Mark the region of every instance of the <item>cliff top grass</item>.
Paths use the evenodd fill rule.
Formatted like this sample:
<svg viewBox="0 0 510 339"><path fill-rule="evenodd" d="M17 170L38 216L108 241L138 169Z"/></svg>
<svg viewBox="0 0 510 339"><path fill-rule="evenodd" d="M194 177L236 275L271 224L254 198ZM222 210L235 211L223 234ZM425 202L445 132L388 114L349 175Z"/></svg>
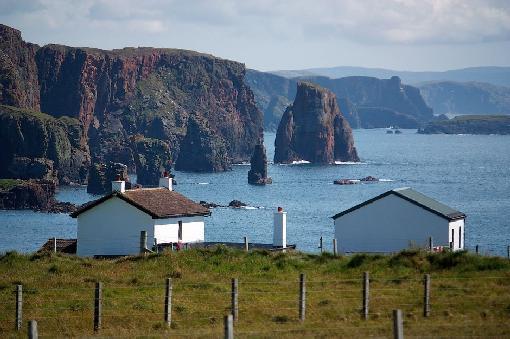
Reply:
<svg viewBox="0 0 510 339"><path fill-rule="evenodd" d="M0 179L0 191L6 190L5 191L9 190L14 187L23 182L22 180L16 179Z"/></svg>
<svg viewBox="0 0 510 339"><path fill-rule="evenodd" d="M27 117L32 117L40 120L51 121L61 121L65 124L68 125L72 124L75 125L79 124L78 119L68 116L64 116L57 118L48 114L39 111L35 111L6 105L0 105L0 116L5 115L17 116L22 117L22 116Z"/></svg>
<svg viewBox="0 0 510 339"><path fill-rule="evenodd" d="M24 324L17 336L26 337L26 320L37 319L41 336L168 336L221 337L223 329L223 316L230 313L231 278L239 278L239 320L234 326L238 337L266 337L327 336L362 337L371 335L388 337L392 335L391 310L401 308L405 316L404 329L406 335L450 336L454 335L509 336L510 332L508 321L510 314L510 259L478 256L464 252L430 254L419 250L410 250L387 256L364 254L334 257L330 254L280 253L265 251L244 252L220 246L212 249L197 249L107 260L97 260L57 254L38 254L24 255L11 252L0 256L0 305L6 306L0 316L0 332L13 337L15 305L13 292L16 284L22 284L24 292ZM94 284L98 281L103 282L103 327L95 334L92 328ZM168 329L163 321L164 286L166 277L172 277L173 284L172 325ZM362 320L360 314L362 287L362 275L364 271L370 272L370 303L369 320ZM298 319L299 273L305 273L307 290L307 317L302 324ZM431 317L423 318L423 273L431 274Z"/></svg>
<svg viewBox="0 0 510 339"><path fill-rule="evenodd" d="M495 121L506 122L510 122L510 115L459 115L461 116L457 116L452 119L447 121L445 119L445 122L453 122L451 123L458 122L479 121Z"/></svg>

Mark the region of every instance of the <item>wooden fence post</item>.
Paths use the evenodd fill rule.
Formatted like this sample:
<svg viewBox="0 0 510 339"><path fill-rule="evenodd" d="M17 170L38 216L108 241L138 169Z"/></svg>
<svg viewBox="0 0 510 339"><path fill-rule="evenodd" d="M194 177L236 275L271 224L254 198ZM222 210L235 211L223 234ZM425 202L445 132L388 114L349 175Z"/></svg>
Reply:
<svg viewBox="0 0 510 339"><path fill-rule="evenodd" d="M28 338L31 339L38 339L38 334L37 321L35 320L30 320L28 324Z"/></svg>
<svg viewBox="0 0 510 339"><path fill-rule="evenodd" d="M364 272L363 275L363 287L362 296L363 300L362 305L362 313L363 319L368 320L369 316L369 272Z"/></svg>
<svg viewBox="0 0 510 339"><path fill-rule="evenodd" d="M476 255L479 255L479 245L476 245L475 248Z"/></svg>
<svg viewBox="0 0 510 339"><path fill-rule="evenodd" d="M98 331L101 327L101 323L102 303L102 282L96 282L95 288L94 309L94 331Z"/></svg>
<svg viewBox="0 0 510 339"><path fill-rule="evenodd" d="M305 274L301 272L300 276L300 280L299 285L300 289L299 296L299 319L302 323L305 319L306 311L306 289Z"/></svg>
<svg viewBox="0 0 510 339"><path fill-rule="evenodd" d="M321 254L323 251L323 238L321 235L320 240L319 247L320 249Z"/></svg>
<svg viewBox="0 0 510 339"><path fill-rule="evenodd" d="M172 291L173 293L172 279L167 277L166 282L165 294L164 309L164 320L168 327L169 326L171 325L172 300Z"/></svg>
<svg viewBox="0 0 510 339"><path fill-rule="evenodd" d="M510 259L510 245L508 246L507 247L507 258Z"/></svg>
<svg viewBox="0 0 510 339"><path fill-rule="evenodd" d="M233 315L231 314L224 316L224 338L227 339L232 339L234 338L233 321Z"/></svg>
<svg viewBox="0 0 510 339"><path fill-rule="evenodd" d="M234 321L238 321L238 280L237 278L233 278L231 282L231 312Z"/></svg>
<svg viewBox="0 0 510 339"><path fill-rule="evenodd" d="M433 250L433 238L431 237L429 237L428 242L429 251L432 252Z"/></svg>
<svg viewBox="0 0 510 339"><path fill-rule="evenodd" d="M155 253L159 253L158 244L157 242L157 238L154 238L154 251Z"/></svg>
<svg viewBox="0 0 510 339"><path fill-rule="evenodd" d="M430 279L430 274L425 274L424 279L424 306L423 313L424 317L429 317L430 315L430 286L431 288Z"/></svg>
<svg viewBox="0 0 510 339"><path fill-rule="evenodd" d="M53 252L56 253L57 253L57 241L56 237L53 237Z"/></svg>
<svg viewBox="0 0 510 339"><path fill-rule="evenodd" d="M16 325L15 327L17 331L21 330L22 322L22 307L23 303L22 292L22 285L16 285Z"/></svg>
<svg viewBox="0 0 510 339"><path fill-rule="evenodd" d="M403 330L403 326L402 311L399 309L395 309L397 310L393 310L393 326L394 338L397 339L403 339L404 337Z"/></svg>
<svg viewBox="0 0 510 339"><path fill-rule="evenodd" d="M333 242L333 254L336 258L337 254L337 241L334 237Z"/></svg>
<svg viewBox="0 0 510 339"><path fill-rule="evenodd" d="M140 240L139 249L140 255L145 255L146 251L145 250L147 247L147 231L141 231L140 234Z"/></svg>
<svg viewBox="0 0 510 339"><path fill-rule="evenodd" d="M247 253L249 250L249 248L248 237L244 237L244 249Z"/></svg>

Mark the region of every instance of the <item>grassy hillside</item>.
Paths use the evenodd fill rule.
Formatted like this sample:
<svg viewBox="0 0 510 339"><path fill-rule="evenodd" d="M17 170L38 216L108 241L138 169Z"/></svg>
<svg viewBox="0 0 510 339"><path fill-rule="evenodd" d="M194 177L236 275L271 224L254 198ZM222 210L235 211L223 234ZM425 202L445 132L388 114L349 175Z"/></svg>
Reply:
<svg viewBox="0 0 510 339"><path fill-rule="evenodd" d="M343 337L392 336L391 310L399 307L404 313L404 332L406 336L510 336L510 259L483 257L461 252L457 253L431 254L415 251L406 251L392 256L358 255L347 257L334 257L330 254L274 253L263 251L244 252L219 247L211 250L196 249L180 252L167 252L157 255L106 260L83 259L72 256L42 254L28 255L8 253L0 257L0 334L4 337L26 337L27 320L37 319L40 336L93 336L94 282L103 281L103 325L97 336L168 336L221 337L223 332L223 318L230 310L231 278L239 278L239 320L235 325L236 337L263 337L338 336ZM164 285L166 276L173 278L173 323L168 329L163 322ZM370 319L365 321L360 318L362 278L363 271L370 271ZM15 297L13 292L16 284L23 284L24 296L22 332L14 332ZM302 324L298 319L299 273L306 273L307 299L306 321ZM423 318L423 273L431 273L431 317Z"/></svg>

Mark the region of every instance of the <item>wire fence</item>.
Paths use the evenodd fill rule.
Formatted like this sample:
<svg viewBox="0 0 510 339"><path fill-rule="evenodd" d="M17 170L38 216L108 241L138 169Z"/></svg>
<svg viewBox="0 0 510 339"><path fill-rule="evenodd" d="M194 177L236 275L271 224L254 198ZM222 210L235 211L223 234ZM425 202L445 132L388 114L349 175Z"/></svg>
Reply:
<svg viewBox="0 0 510 339"><path fill-rule="evenodd" d="M384 278L370 277L368 272L358 278L316 280L290 276L285 280L239 280L206 282L202 281L193 282L169 279L150 285L124 285L104 283L85 283L79 286L58 286L47 288L17 285L15 289L7 288L0 290L0 335L7 336L16 332L21 334L29 330L27 324L29 320L36 320L39 337L52 336L101 335L112 336L141 335L222 336L225 330L224 316L232 313L235 335L245 337L256 336L331 335L350 336L392 336L395 321L392 310L403 310L402 325L408 336L510 336L510 274L495 276L459 277L425 276Z"/></svg>

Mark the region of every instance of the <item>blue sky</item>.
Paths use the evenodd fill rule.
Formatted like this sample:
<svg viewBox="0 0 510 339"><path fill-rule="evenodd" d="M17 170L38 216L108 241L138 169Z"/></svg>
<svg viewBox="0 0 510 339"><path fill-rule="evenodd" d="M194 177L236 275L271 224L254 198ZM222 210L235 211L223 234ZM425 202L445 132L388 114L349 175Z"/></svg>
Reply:
<svg viewBox="0 0 510 339"><path fill-rule="evenodd" d="M147 46L191 49L242 62L249 67L261 70L294 69L345 65L389 68L401 70L438 70L489 65L510 66L510 1L504 0L308 0L108 0L0 0L0 22L21 30L25 40L42 45L52 43L108 49L130 46Z"/></svg>

